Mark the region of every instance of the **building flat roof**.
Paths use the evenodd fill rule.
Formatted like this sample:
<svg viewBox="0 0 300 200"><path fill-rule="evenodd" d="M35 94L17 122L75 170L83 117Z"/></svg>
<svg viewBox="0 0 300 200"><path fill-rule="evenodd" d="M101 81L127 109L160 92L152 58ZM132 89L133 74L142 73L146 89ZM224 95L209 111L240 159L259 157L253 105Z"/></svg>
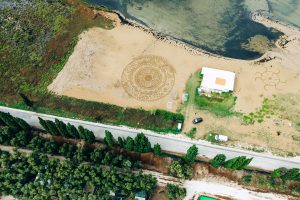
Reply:
<svg viewBox="0 0 300 200"><path fill-rule="evenodd" d="M216 69L205 67L203 67L201 73L203 75L203 79L201 83L201 88L208 90L216 90L225 92L232 91L234 90L235 74L235 73L228 71Z"/></svg>

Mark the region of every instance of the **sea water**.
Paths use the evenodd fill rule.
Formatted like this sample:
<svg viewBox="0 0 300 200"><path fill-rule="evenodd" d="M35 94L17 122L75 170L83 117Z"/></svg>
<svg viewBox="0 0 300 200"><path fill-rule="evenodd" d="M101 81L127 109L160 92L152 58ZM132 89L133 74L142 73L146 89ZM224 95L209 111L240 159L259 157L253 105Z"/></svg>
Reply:
<svg viewBox="0 0 300 200"><path fill-rule="evenodd" d="M135 20L163 34L169 35L194 46L216 54L232 58L245 59L253 59L261 56L264 52L246 49L244 44L257 35L262 36L271 41L275 41L280 35L280 33L255 22L250 19L250 13L259 10L264 10L268 12L278 19L294 25L300 25L299 6L300 0L85 0L90 3L103 6L120 12L126 17L130 19Z"/></svg>

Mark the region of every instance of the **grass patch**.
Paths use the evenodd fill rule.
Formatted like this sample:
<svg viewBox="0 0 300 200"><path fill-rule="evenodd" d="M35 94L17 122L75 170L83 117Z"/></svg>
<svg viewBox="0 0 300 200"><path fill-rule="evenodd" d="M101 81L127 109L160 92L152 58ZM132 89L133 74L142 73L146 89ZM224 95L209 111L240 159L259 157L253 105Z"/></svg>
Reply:
<svg viewBox="0 0 300 200"><path fill-rule="evenodd" d="M265 149L261 147L254 146L252 147L247 148L248 150L253 151L259 153L265 152Z"/></svg>
<svg viewBox="0 0 300 200"><path fill-rule="evenodd" d="M299 104L300 100L300 93L295 93L297 94L287 94L274 96L270 99L266 98L263 101L261 108L260 108L255 112L253 112L243 116L243 122L246 124L252 124L256 122L261 123L266 119L271 117L272 116L278 116L279 118L288 120L292 122L297 130L300 130L300 108Z"/></svg>
<svg viewBox="0 0 300 200"><path fill-rule="evenodd" d="M24 93L34 104L35 111L43 113L66 117L77 118L85 120L117 125L125 125L133 127L149 129L154 131L163 132L171 132L176 133L177 123L184 120L181 114L172 113L160 110L154 111L147 111L140 109L125 109L121 107L109 104L83 100L62 96L57 96L47 91L47 87L62 69L73 51L78 39L78 35L89 28L94 27L101 27L107 29L113 28L113 22L99 15L95 15L93 8L74 0L69 4L64 0L53 1L39 0L30 1L26 0L28 4L18 4L18 8L8 7L1 11L0 17L4 24L0 28L0 43L3 44L0 48L0 55L1 59L0 66L0 80L2 84L0 86L0 104L6 106L22 109L30 110L30 108L23 103L18 93ZM15 25L21 27L20 29L14 29Z"/></svg>
<svg viewBox="0 0 300 200"><path fill-rule="evenodd" d="M195 127L193 127L190 131L186 133L186 137L187 136L192 139L194 139L197 131L197 128Z"/></svg>
<svg viewBox="0 0 300 200"><path fill-rule="evenodd" d="M215 144L220 142L215 139L216 134L212 132L210 132L208 133L202 137L202 139L212 143L216 143Z"/></svg>
<svg viewBox="0 0 300 200"><path fill-rule="evenodd" d="M205 110L209 111L217 116L222 117L231 116L236 114L237 113L232 111L232 110L235 104L237 97L233 96L232 93L224 93L220 94L216 93L212 93L210 98L204 95L199 96L197 93L195 96L195 103L199 109Z"/></svg>
<svg viewBox="0 0 300 200"><path fill-rule="evenodd" d="M252 112L247 115L244 115L243 118L243 122L246 124L254 124L255 122L262 123L265 119L266 118L270 118L271 115L274 115L274 112L272 110L272 106L273 102L267 98L266 98L263 100L262 107L255 112Z"/></svg>
<svg viewBox="0 0 300 200"><path fill-rule="evenodd" d="M236 115L239 113L232 111L232 110L235 104L237 98L231 93L221 93L223 94L215 93L211 93L211 97L210 97L203 95L199 96L197 89L201 84L202 78L203 80L203 75L199 72L194 73L196 74L191 75L191 76L187 82L185 91L189 94L189 98L187 102L184 104L195 104L198 109L202 110L206 110L210 112L219 117L224 117L229 116Z"/></svg>

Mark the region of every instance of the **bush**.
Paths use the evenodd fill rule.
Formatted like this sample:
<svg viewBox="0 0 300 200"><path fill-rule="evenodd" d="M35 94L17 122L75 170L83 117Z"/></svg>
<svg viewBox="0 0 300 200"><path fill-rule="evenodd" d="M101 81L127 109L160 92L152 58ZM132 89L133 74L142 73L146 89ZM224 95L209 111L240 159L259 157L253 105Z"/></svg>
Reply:
<svg viewBox="0 0 300 200"><path fill-rule="evenodd" d="M198 128L194 127L187 133L186 134L189 138L194 139L195 137L196 131L197 133L197 129Z"/></svg>
<svg viewBox="0 0 300 200"><path fill-rule="evenodd" d="M10 145L17 147L26 147L28 145L30 138L29 134L25 131L21 131L17 133L16 133L14 137L10 140Z"/></svg>
<svg viewBox="0 0 300 200"><path fill-rule="evenodd" d="M252 179L252 175L250 174L248 175L246 175L242 177L242 180L247 184L251 183Z"/></svg>
<svg viewBox="0 0 300 200"><path fill-rule="evenodd" d="M170 175L175 177L183 179L187 179L191 178L191 177L193 173L193 172L192 168L188 165L184 163L180 163L179 161L173 161L173 162L170 167Z"/></svg>
<svg viewBox="0 0 300 200"><path fill-rule="evenodd" d="M153 150L154 148L154 155L157 156L161 156L162 155L161 148L160 144L156 143L158 144L155 144Z"/></svg>
<svg viewBox="0 0 300 200"><path fill-rule="evenodd" d="M184 188L182 188L177 185L175 185L168 183L167 186L167 191L168 199L171 200L183 200L185 198L186 194L186 189Z"/></svg>
<svg viewBox="0 0 300 200"><path fill-rule="evenodd" d="M44 146L45 140L40 138L36 136L30 141L30 144L29 142L28 147L34 151L38 151L43 152L43 148Z"/></svg>
<svg viewBox="0 0 300 200"><path fill-rule="evenodd" d="M49 155L54 155L58 153L59 149L59 144L57 142L53 141L48 141L44 143L44 153L51 154Z"/></svg>
<svg viewBox="0 0 300 200"><path fill-rule="evenodd" d="M224 163L224 167L230 169L237 170L241 170L248 166L252 160L254 158L249 158L249 159L244 156L240 156L229 160Z"/></svg>
<svg viewBox="0 0 300 200"><path fill-rule="evenodd" d="M223 154L220 154L216 155L213 159L212 161L211 159L211 166L215 168L217 168L221 166L223 166L224 162L225 164L226 156Z"/></svg>
<svg viewBox="0 0 300 200"><path fill-rule="evenodd" d="M116 145L116 142L113 136L110 131L105 130L105 133L104 142L107 146L112 147Z"/></svg>
<svg viewBox="0 0 300 200"><path fill-rule="evenodd" d="M93 163L100 164L104 157L105 152L104 151L102 148L96 148L92 151L94 152L91 152L90 158Z"/></svg>
<svg viewBox="0 0 300 200"><path fill-rule="evenodd" d="M289 169L282 177L282 179L286 180L299 181L300 181L300 169L298 168L291 168L293 169Z"/></svg>
<svg viewBox="0 0 300 200"><path fill-rule="evenodd" d="M127 137L125 143L124 148L130 151L133 151L134 149L134 141L131 137Z"/></svg>
<svg viewBox="0 0 300 200"><path fill-rule="evenodd" d="M280 178L286 173L287 169L285 168L277 168L279 169L275 169L271 174L272 178Z"/></svg>
<svg viewBox="0 0 300 200"><path fill-rule="evenodd" d="M73 158L74 155L77 149L77 147L73 145L67 144L66 143L62 145L59 150L59 153L63 156L67 158Z"/></svg>
<svg viewBox="0 0 300 200"><path fill-rule="evenodd" d="M89 158L90 154L89 151L85 148L84 148L80 147L82 148L77 148L77 151L75 152L73 157L71 158L80 163L85 161L89 161L90 160L90 156Z"/></svg>
<svg viewBox="0 0 300 200"><path fill-rule="evenodd" d="M187 162L185 163L192 164L194 163L198 153L198 147L197 149L196 145L194 145L190 147L187 151L186 155L184 156L184 160Z"/></svg>
<svg viewBox="0 0 300 200"><path fill-rule="evenodd" d="M139 135L138 133L134 140L134 151L140 153L146 153L151 152L151 144L148 139L143 133L139 133Z"/></svg>

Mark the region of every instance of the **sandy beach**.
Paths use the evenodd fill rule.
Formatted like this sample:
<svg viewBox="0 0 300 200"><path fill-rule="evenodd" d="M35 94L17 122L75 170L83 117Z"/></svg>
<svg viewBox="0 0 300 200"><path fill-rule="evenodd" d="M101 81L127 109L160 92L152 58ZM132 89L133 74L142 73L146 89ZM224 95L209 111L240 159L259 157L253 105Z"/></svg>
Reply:
<svg viewBox="0 0 300 200"><path fill-rule="evenodd" d="M143 108L148 110L161 109L175 112L181 104L181 97L184 92L187 81L192 74L200 70L204 66L231 71L236 73L235 89L234 94L237 98L234 110L245 114L253 112L261 106L263 99L270 98L274 95L294 94L300 95L299 81L300 77L300 50L299 30L290 31L291 27L281 26L277 23L258 15L253 18L258 22L273 27L287 34L280 39L287 42L283 47L278 40L276 47L257 60L249 61L231 59L213 56L200 51L196 51L174 41L156 37L152 34L139 28L121 24L113 14L116 26L111 31L99 28L92 28L82 33L73 53L63 69L48 89L56 94L118 105L124 107ZM225 127L235 144L242 136L247 137L247 142L254 145L277 148L279 142L283 142L287 151L292 151L300 153L299 144L290 139L286 140L275 136L279 127L275 127L272 119L262 124L247 126L241 125L240 119L234 118L216 119L208 113L199 113L208 119L198 130L198 138L207 133L210 128ZM143 84L151 89L148 91L137 90L140 92L131 93L133 89L124 85L124 73L128 76L135 73L140 77L147 79L156 80L155 77L162 76L163 82L158 82L151 86L147 81L133 80L133 87L139 87ZM290 126L288 121L283 121L280 130L284 135L300 134ZM163 90L158 98L150 98L148 92L154 87L159 87ZM158 64L168 66L169 71L161 71L160 65L155 73L149 72L148 68ZM133 71L125 72L134 68L135 62L143 62L145 71ZM267 143L257 136L257 132L267 132L268 137L274 138ZM185 114L188 121L193 118L197 110L190 110ZM192 123L186 123L184 132L192 127ZM269 57L273 58L266 62L258 62ZM138 61L141 57L143 61Z"/></svg>

